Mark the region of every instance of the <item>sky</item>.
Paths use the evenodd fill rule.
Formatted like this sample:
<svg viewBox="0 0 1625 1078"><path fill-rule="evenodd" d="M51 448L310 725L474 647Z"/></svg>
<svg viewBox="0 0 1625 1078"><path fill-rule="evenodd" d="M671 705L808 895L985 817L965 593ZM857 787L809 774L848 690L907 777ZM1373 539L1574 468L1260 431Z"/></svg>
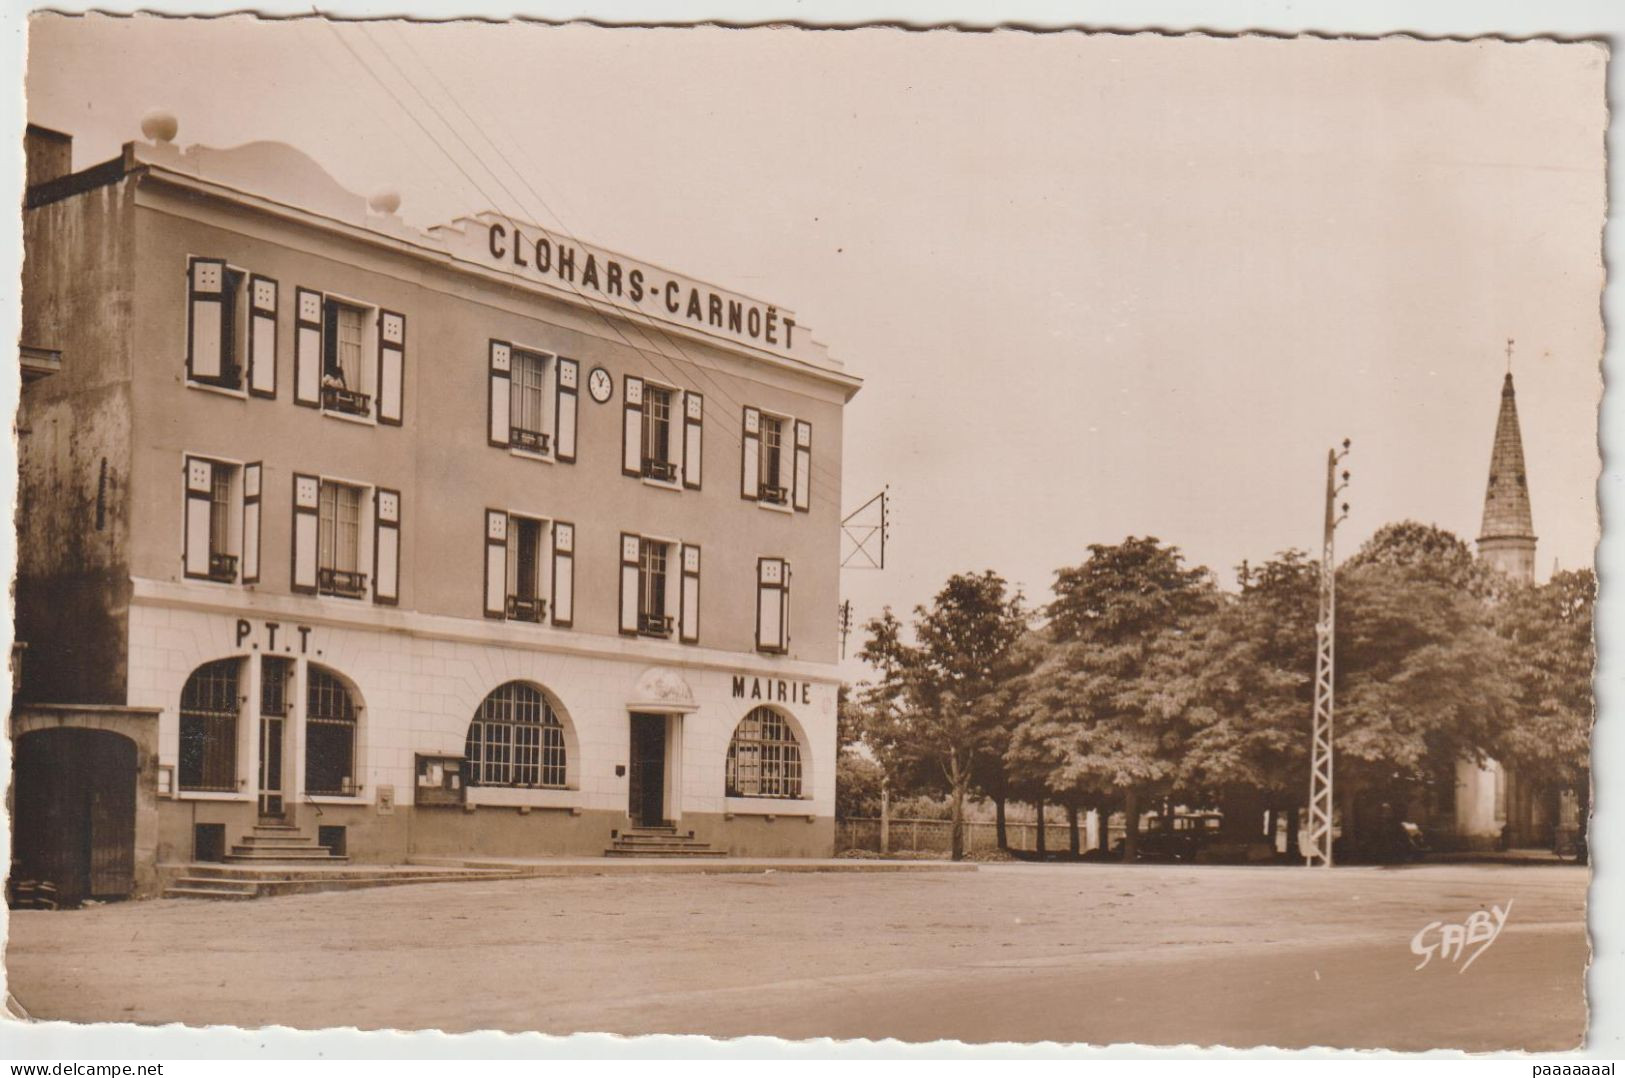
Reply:
<svg viewBox="0 0 1625 1078"><path fill-rule="evenodd" d="M27 69L28 120L74 134L76 168L112 157L153 107L177 114L180 145L282 140L307 152L354 192L399 191L406 220L425 226L491 207L785 306L866 384L846 411L842 500L848 510L888 487L892 522L885 570L842 574L857 620L926 602L951 572L994 569L1042 602L1057 568L1083 561L1089 544L1155 534L1231 584L1235 565L1293 547L1318 551L1326 449L1351 438L1349 518L1338 534L1340 558L1392 520L1433 522L1470 541L1477 535L1509 337L1539 549L1537 575L1591 564L1597 535L1606 52L1592 45L1053 34L557 27L34 16Z"/></svg>

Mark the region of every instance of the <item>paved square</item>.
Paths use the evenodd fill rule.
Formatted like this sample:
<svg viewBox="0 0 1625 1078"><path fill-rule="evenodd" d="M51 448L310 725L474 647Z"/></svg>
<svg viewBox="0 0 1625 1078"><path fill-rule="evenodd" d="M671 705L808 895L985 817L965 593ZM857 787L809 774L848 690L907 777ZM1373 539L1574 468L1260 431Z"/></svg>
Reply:
<svg viewBox="0 0 1625 1078"><path fill-rule="evenodd" d="M222 903L162 899L61 913L13 912L7 962L10 992L37 1018L254 1026L479 1029L811 1037L1353 1046L1566 1049L1579 1044L1585 1027L1585 868L1460 865L1335 869L995 864L973 873L693 875L561 878L418 886ZM1511 901L1506 929L1470 968L1436 958L1420 971L1410 941L1429 922L1451 923Z"/></svg>

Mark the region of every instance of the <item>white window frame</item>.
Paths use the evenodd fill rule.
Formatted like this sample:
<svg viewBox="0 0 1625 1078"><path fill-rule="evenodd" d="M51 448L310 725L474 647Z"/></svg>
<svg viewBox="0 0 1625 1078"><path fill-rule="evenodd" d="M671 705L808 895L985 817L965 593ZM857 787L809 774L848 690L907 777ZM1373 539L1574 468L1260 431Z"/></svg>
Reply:
<svg viewBox="0 0 1625 1078"><path fill-rule="evenodd" d="M756 503L760 508L781 513L794 513L794 471L796 418L786 414L758 408L759 424L757 437L758 481ZM784 491L784 502L776 503L762 497L762 491L768 484L761 471L766 452L765 424L769 419L779 424L778 460L774 486Z"/></svg>
<svg viewBox="0 0 1625 1078"><path fill-rule="evenodd" d="M674 538L638 533L640 548L638 615L639 619L638 636L644 638L678 641L681 632L680 617L682 593L682 541ZM644 619L647 614L643 600L645 588L640 546L644 543L656 544L665 547L665 579L663 593L663 616L671 622L671 630L663 634L644 630Z"/></svg>
<svg viewBox="0 0 1625 1078"><path fill-rule="evenodd" d="M643 382L642 420L640 424L640 459L650 460L648 438L650 390L655 390L666 394L668 401L666 421L667 449L663 463L673 469L674 478L667 480L645 474L639 475L643 483L660 489L681 491L684 465L683 440L686 434L685 426L684 391L676 386L644 377Z"/></svg>
<svg viewBox="0 0 1625 1078"><path fill-rule="evenodd" d="M322 474L318 477L317 506L317 529L315 557L317 577L317 597L346 604L374 600L376 585L372 536L375 528L375 485L337 476ZM364 578L365 583L359 594L353 595L338 592L322 584L323 571L334 571L334 567L323 565L321 544L322 526L322 493L329 485L351 487L359 492L356 546L356 572Z"/></svg>
<svg viewBox="0 0 1625 1078"><path fill-rule="evenodd" d="M378 425L380 379L379 362L379 333L378 322L382 308L377 304L335 292L321 292L322 305L318 379L318 407L323 415L339 420L374 426ZM326 399L328 361L326 323L329 302L359 311L361 315L360 365L364 387L358 390L353 387L344 387L353 392L364 392L368 399L367 413L362 415L330 407Z"/></svg>
<svg viewBox="0 0 1625 1078"><path fill-rule="evenodd" d="M553 351L516 341L510 342L509 397L509 451L512 456L552 463L556 460L558 377L559 355ZM541 423L539 433L546 438L546 450L539 450L522 447L514 442L512 431L516 429L513 421L515 409L519 407L519 369L522 356L539 359L542 363L541 408Z"/></svg>
<svg viewBox="0 0 1625 1078"><path fill-rule="evenodd" d="M228 555L236 560L230 579L213 576L188 576L183 569L182 577L190 582L227 586L241 586L243 577L244 475L246 462L232 459L215 454L185 451L181 456L183 479L182 496L183 500L180 524L183 559L187 541L187 497L184 476L188 461L206 461L211 467L211 513L209 547L211 560L216 553ZM230 490L227 508L227 550L216 552L213 547L212 491L213 485L213 470L221 467L230 468Z"/></svg>
<svg viewBox="0 0 1625 1078"><path fill-rule="evenodd" d="M510 511L508 513L507 550L507 565L504 590L505 612L504 620L540 625L548 625L552 596L552 520L537 514ZM536 595L528 598L539 599L542 603L540 615L534 620L515 615L515 599L520 597L516 595L519 556L518 525L519 521L537 524L535 552Z"/></svg>

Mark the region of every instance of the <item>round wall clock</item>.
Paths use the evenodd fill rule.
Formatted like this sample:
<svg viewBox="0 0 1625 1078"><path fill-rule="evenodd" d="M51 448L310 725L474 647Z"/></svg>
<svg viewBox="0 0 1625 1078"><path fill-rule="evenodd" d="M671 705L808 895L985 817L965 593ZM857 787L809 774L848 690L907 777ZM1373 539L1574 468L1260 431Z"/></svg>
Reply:
<svg viewBox="0 0 1625 1078"><path fill-rule="evenodd" d="M605 368L600 366L592 369L589 375L588 387L591 398L596 402L602 404L607 402L613 394L614 383L612 378Z"/></svg>

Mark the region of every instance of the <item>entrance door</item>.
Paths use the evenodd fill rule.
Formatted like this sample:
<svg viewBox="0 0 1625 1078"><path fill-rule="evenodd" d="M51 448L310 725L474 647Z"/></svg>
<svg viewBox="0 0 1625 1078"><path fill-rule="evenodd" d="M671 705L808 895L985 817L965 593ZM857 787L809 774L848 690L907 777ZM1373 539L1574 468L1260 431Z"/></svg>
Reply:
<svg viewBox="0 0 1625 1078"><path fill-rule="evenodd" d="M290 660L268 656L263 659L259 729L259 812L262 817L282 817L284 812L283 758L285 727L288 706L288 688L292 665Z"/></svg>
<svg viewBox="0 0 1625 1078"><path fill-rule="evenodd" d="M664 813L666 748L666 716L633 713L631 717L629 815L636 826L660 826L666 822Z"/></svg>
<svg viewBox="0 0 1625 1078"><path fill-rule="evenodd" d="M71 728L56 728L25 733L16 741L12 878L48 881L56 885L58 901L70 907L89 897L126 897L133 889L135 796L137 757L134 743L120 735L106 731Z"/></svg>

